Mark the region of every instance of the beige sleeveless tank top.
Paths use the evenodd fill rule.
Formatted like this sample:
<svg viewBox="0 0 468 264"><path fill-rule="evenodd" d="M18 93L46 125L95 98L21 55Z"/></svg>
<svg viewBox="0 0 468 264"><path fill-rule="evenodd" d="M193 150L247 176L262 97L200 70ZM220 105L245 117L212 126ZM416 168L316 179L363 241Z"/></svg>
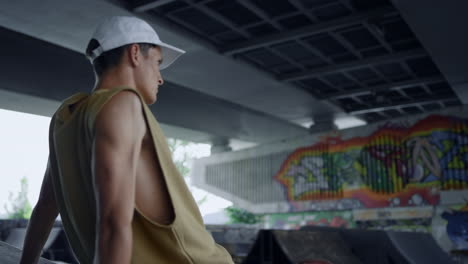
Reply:
<svg viewBox="0 0 468 264"><path fill-rule="evenodd" d="M80 263L92 263L94 255L95 239L96 203L93 188L91 165L92 143L94 139L94 122L101 108L116 94L125 90L135 92L141 98L137 91L130 88L116 88L109 90L102 90L96 91L89 95L82 93L76 94L64 101L52 119L49 134L51 177L62 222L69 241ZM175 219L171 225L161 225L152 221L136 208L132 224L133 240L132 263L139 264L158 263L183 264L187 263L216 264L233 263L231 257L225 249L214 242L213 238L206 230L199 210L183 178L175 167L165 138L156 119L146 104L141 99L147 124L154 141L154 145L174 208L175 214Z"/></svg>

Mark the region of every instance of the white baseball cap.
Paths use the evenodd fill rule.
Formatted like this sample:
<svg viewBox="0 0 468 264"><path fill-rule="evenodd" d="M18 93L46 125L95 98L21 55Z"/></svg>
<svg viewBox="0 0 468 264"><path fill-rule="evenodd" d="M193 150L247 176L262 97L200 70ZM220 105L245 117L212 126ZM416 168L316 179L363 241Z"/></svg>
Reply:
<svg viewBox="0 0 468 264"><path fill-rule="evenodd" d="M92 62L103 53L110 50L126 45L136 43L144 43L153 44L159 46L161 49L163 60L160 66L161 70L166 68L170 65L181 55L185 53L185 51L162 42L156 32L148 23L141 19L135 17L125 16L114 16L103 21L96 29L91 39L97 40L100 45L89 54L87 54Z"/></svg>

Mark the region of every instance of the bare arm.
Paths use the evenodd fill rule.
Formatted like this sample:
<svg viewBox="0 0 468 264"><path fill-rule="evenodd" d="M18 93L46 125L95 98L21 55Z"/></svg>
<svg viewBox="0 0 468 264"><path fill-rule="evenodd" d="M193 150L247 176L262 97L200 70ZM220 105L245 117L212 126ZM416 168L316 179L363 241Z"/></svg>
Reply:
<svg viewBox="0 0 468 264"><path fill-rule="evenodd" d="M37 263L41 253L41 251L49 235L51 229L58 215L58 211L50 175L50 164L48 163L41 189L39 199L32 213L28 226L24 244L20 263L23 264Z"/></svg>
<svg viewBox="0 0 468 264"><path fill-rule="evenodd" d="M98 212L97 227L97 234L95 263L130 263L132 250L132 234L131 223L133 218L135 194L135 182L138 159L140 153L142 140L146 130L146 126L143 115L141 102L137 95L127 90L114 96L103 108L96 119L95 132L95 139L93 153L93 168Z"/></svg>

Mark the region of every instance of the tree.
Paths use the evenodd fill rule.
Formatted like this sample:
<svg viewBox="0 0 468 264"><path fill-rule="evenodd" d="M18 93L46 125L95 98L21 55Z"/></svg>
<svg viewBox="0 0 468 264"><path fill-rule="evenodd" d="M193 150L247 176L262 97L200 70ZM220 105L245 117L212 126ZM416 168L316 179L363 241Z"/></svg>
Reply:
<svg viewBox="0 0 468 264"><path fill-rule="evenodd" d="M10 209L5 205L4 207L7 213L7 218L12 219L29 219L31 215L32 211L31 205L27 197L28 191L28 182L26 177L21 177L21 189L18 194L14 198L12 192L10 192L9 197L10 205Z"/></svg>
<svg viewBox="0 0 468 264"><path fill-rule="evenodd" d="M176 159L175 155L176 151L181 149L189 145L191 143L190 142L182 140L175 139L169 138L168 140L168 144L171 151L173 160L177 168L181 174L184 178L188 176L190 172L190 168L189 168L187 163L188 163L190 157L186 151L183 151L183 155L181 158L177 157Z"/></svg>
<svg viewBox="0 0 468 264"><path fill-rule="evenodd" d="M194 157L191 156L187 150L187 147L194 143L183 140L168 138L168 143L170 151L171 151L173 160L176 167L183 177L186 178L190 175L190 162ZM207 194L203 198L197 201L198 206L200 206L207 201ZM182 151L182 157L175 155L176 151ZM189 185L189 189L193 192L193 186Z"/></svg>

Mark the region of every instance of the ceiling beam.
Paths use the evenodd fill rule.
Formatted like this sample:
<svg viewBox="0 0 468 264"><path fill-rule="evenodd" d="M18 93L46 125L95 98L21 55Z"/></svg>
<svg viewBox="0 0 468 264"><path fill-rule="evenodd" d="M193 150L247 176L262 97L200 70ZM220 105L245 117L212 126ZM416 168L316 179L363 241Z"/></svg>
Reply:
<svg viewBox="0 0 468 264"><path fill-rule="evenodd" d="M331 94L318 96L320 100L336 100L349 97L356 96L360 96L370 94L374 92L386 91L397 90L407 88L412 86L421 85L446 81L442 76L437 76L435 77L429 77L417 79L403 81L391 83L375 86L365 87L348 91L342 91Z"/></svg>
<svg viewBox="0 0 468 264"><path fill-rule="evenodd" d="M404 103L400 103L388 104L377 107L365 108L360 108L360 109L347 112L348 114L353 115L360 115L375 112L381 112L386 110L403 108L404 107L419 106L422 104L438 103L444 101L453 100L457 100L459 99L455 96L444 96L446 97L432 98L424 99L416 101Z"/></svg>
<svg viewBox="0 0 468 264"><path fill-rule="evenodd" d="M32 110L34 114L52 115L61 101L76 93L81 92L89 94L94 84L94 77L91 65L82 54L9 30L0 27L0 38L5 41L0 42L0 71L2 75L0 79L0 108L19 110ZM258 143L269 142L307 134L307 129L278 117L217 97L172 82L166 81L163 89L159 91L157 103L149 106L161 124L168 125L174 128L181 128L179 135L191 131L189 135L194 135L198 138L202 135L223 137ZM48 61L48 67L43 67L44 61ZM8 54L21 54L21 56L12 56ZM28 73L28 77L24 78L24 72Z"/></svg>
<svg viewBox="0 0 468 264"><path fill-rule="evenodd" d="M463 104L468 104L468 59L468 48L468 36L466 33L466 25L468 21L468 1L462 1L457 2L432 0L419 0L405 1L393 0L394 6L399 10L401 15L421 43L430 54L432 59L457 95ZM428 22L435 17L438 17L438 22L428 27Z"/></svg>
<svg viewBox="0 0 468 264"><path fill-rule="evenodd" d="M376 64L386 63L397 62L417 57L426 56L428 55L422 48L413 50L401 52L380 56L344 63L332 65L310 70L303 72L299 73L287 74L279 77L279 80L289 82L312 78L322 75L342 71L346 71Z"/></svg>
<svg viewBox="0 0 468 264"><path fill-rule="evenodd" d="M176 1L174 0L155 0L147 3L136 6L133 7L133 11L138 13L141 12L145 12L159 7L170 3Z"/></svg>
<svg viewBox="0 0 468 264"><path fill-rule="evenodd" d="M179 0L207 15L216 20L231 30L245 37L250 37L250 35L246 30L239 27L234 23L233 22L222 15L212 10L202 3L195 3L194 1L190 0Z"/></svg>
<svg viewBox="0 0 468 264"><path fill-rule="evenodd" d="M284 42L290 40L297 39L321 33L337 29L346 26L362 23L370 18L379 17L395 13L397 11L392 7L385 7L344 17L330 21L317 24L305 27L295 30L286 31L246 41L229 46L221 50L222 53L226 55L231 55L266 46Z"/></svg>

